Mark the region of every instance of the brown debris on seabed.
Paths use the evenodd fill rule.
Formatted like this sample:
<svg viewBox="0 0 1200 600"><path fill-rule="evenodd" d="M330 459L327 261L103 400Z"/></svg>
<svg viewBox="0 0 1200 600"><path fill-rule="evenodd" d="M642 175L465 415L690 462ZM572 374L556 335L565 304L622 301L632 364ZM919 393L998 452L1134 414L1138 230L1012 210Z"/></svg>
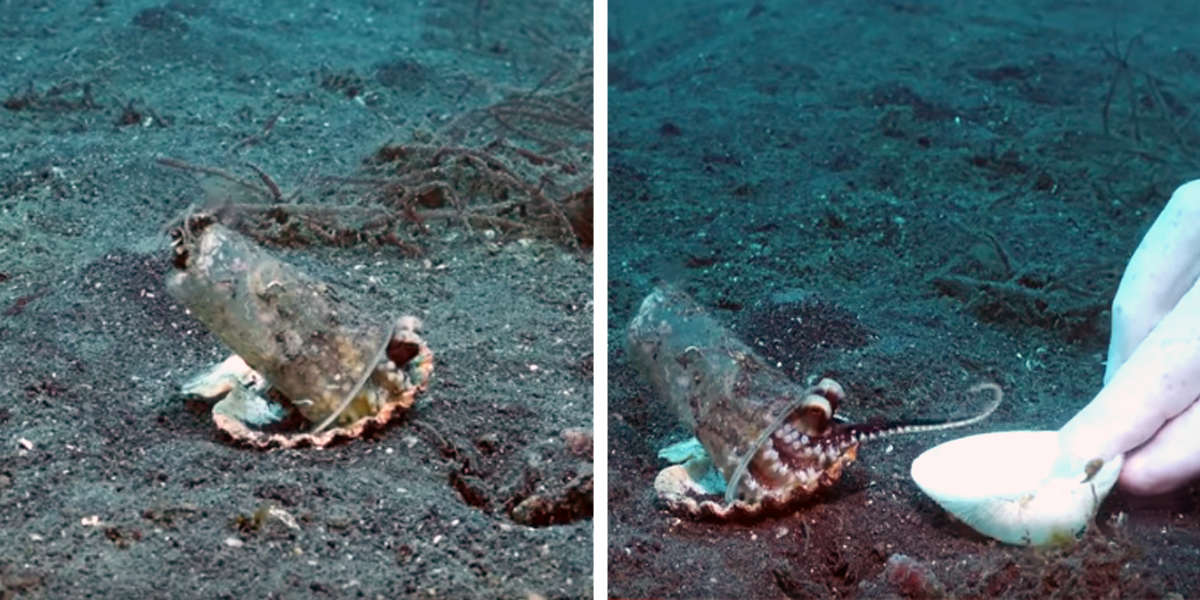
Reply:
<svg viewBox="0 0 1200 600"><path fill-rule="evenodd" d="M424 143L386 144L364 159L361 172L344 175L324 175L319 178L321 185L314 194L299 184L287 195L273 177L255 164L246 164L260 182L241 177L227 170L168 157L157 158L159 165L208 177L204 188L208 197L188 209L178 220L197 211L212 212L221 223L238 229L261 242L290 248L322 243L342 247L360 243L397 247L406 255L421 255L420 235L435 234L448 225L461 227L467 234L506 238L535 237L553 240L575 249L590 249L594 235L590 151L570 145L541 154L494 134L489 142L477 147Z"/></svg>
<svg viewBox="0 0 1200 600"><path fill-rule="evenodd" d="M1053 548L1035 549L1001 546L1002 551L980 560L919 561L898 553L888 556L884 570L875 577L861 582L857 590L864 598L898 594L906 598L946 598L979 597L1024 599L1117 598L1183 598L1177 594L1167 594L1165 583L1161 577L1131 569L1131 563L1144 559L1144 549L1129 533L1125 525L1126 515L1111 514L1103 527L1091 526L1075 545Z"/></svg>

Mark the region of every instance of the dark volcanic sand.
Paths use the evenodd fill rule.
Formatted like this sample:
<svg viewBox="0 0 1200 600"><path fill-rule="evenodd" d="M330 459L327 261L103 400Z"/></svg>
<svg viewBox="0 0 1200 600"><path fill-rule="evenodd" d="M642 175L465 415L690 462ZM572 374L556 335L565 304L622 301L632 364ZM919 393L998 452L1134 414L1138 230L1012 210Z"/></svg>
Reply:
<svg viewBox="0 0 1200 600"><path fill-rule="evenodd" d="M153 159L164 154L258 179L242 165L251 161L275 177L285 193L302 187L311 201L317 175L350 176L385 142L438 139L444 124L571 70L590 77L591 13L587 3L366 2L244 4L203 0L166 3L0 2L0 36L5 65L0 80L0 266L0 598L210 598L583 597L592 591L590 496L564 524L534 528L514 522L507 509L534 493L549 498L586 487L592 471L588 451L571 452L561 434L575 427L590 435L592 408L591 255L541 236L495 235L442 221L398 226L400 237L425 251L419 258L380 244L314 245L276 252L319 277L355 292L372 312L419 315L438 363L432 386L409 415L364 438L322 450L255 451L238 446L214 430L205 403L175 397L179 383L228 352L165 293L162 282L171 260L161 232L166 223L213 188L196 174L161 167ZM509 142L573 162L590 174L590 133L576 130L562 153L512 134ZM495 136L488 122L457 143L475 145ZM275 518L253 523L272 506L292 516L296 529ZM265 139L238 147L277 114L279 118Z"/></svg>
<svg viewBox="0 0 1200 600"><path fill-rule="evenodd" d="M1108 334L1108 305L1126 259L1175 186L1198 175L1200 69L1199 5L1193 2L1113 3L995 2L670 2L649 11L636 2L613 2L610 25L610 491L609 592L617 597L814 598L843 597L1200 597L1200 494L1195 486L1167 498L1141 499L1113 493L1084 542L1070 550L1040 551L998 545L953 522L908 479L909 464L921 450L954 437L989 430L1058 427L1099 389ZM848 389L845 411L861 420L963 415L973 408L963 391L978 381L997 381L1008 399L988 421L969 429L868 442L836 488L790 515L745 524L697 522L668 514L652 495L658 448L688 436L640 380L623 352L624 326L657 277L681 286L799 379L819 374L835 377Z"/></svg>

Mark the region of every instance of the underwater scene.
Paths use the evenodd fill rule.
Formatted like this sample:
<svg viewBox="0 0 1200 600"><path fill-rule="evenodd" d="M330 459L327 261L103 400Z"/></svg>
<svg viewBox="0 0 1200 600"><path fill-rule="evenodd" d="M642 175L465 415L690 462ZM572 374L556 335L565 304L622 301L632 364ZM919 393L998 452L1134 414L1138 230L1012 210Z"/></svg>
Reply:
<svg viewBox="0 0 1200 600"><path fill-rule="evenodd" d="M593 508L593 72L592 3L560 0L386 2L359 0L315 3L208 0L94 2L0 1L0 399L0 598L571 598L592 596Z"/></svg>
<svg viewBox="0 0 1200 600"><path fill-rule="evenodd" d="M1200 285L1200 181L1200 135L1200 4L1189 2L678 1L610 0L608 7L608 353L608 592L616 598L1190 598L1200 596L1196 557L1200 549Z"/></svg>

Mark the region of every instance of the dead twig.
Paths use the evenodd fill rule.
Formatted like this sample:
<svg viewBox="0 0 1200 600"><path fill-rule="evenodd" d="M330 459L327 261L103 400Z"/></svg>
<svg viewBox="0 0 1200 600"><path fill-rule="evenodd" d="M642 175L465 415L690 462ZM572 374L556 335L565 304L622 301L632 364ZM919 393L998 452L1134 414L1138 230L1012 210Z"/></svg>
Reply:
<svg viewBox="0 0 1200 600"><path fill-rule="evenodd" d="M194 164L178 159L167 157L159 157L155 159L159 164L176 169L191 171L213 176L226 180L269 200L276 197L270 191L249 182L221 169Z"/></svg>
<svg viewBox="0 0 1200 600"><path fill-rule="evenodd" d="M1143 40L1141 32L1129 39L1123 48L1114 30L1110 47L1106 45L1100 48L1105 56L1114 63L1114 71L1101 110L1103 132L1108 136L1131 143L1132 147L1123 150L1153 162L1171 163L1186 162L1194 166L1200 164L1195 158L1195 140L1189 140L1186 128L1195 113L1180 121L1171 114L1172 104L1163 89L1163 80L1151 72L1134 64L1131 59L1133 49ZM1116 129L1112 121L1112 114L1117 97L1121 89L1126 93L1129 110L1129 133L1126 135ZM1160 121L1168 131L1169 143L1155 144L1153 130L1146 127ZM1148 99L1157 111L1157 119L1144 120L1145 115L1139 113L1139 107Z"/></svg>
<svg viewBox="0 0 1200 600"><path fill-rule="evenodd" d="M269 191L271 196L274 201L279 202L283 202L283 195L279 187L273 179L263 170L257 166L251 163L245 163L247 167L254 171L259 177Z"/></svg>
<svg viewBox="0 0 1200 600"><path fill-rule="evenodd" d="M1112 49L1101 47L1107 57L1115 62L1114 73L1103 104L1102 113L1103 130L1107 134L1111 134L1110 121L1110 111L1119 86L1122 82L1126 82L1132 100L1133 94L1131 68L1129 58L1135 43L1141 40L1141 34L1131 37L1123 52L1120 47L1120 42L1114 29L1112 33ZM1139 139L1136 109L1136 102L1131 101L1131 118L1133 122L1135 139Z"/></svg>
<svg viewBox="0 0 1200 600"><path fill-rule="evenodd" d="M288 101L265 121L263 128L259 133L250 135L244 138L227 151L231 154L244 147L257 144L263 142L269 137L282 114L285 110L291 106L292 102Z"/></svg>

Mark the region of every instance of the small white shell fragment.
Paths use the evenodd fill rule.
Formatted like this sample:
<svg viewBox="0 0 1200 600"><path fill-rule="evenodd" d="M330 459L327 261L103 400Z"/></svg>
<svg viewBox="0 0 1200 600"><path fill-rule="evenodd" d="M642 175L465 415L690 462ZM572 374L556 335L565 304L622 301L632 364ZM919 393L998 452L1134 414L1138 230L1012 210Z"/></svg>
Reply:
<svg viewBox="0 0 1200 600"><path fill-rule="evenodd" d="M240 356L234 354L222 362L186 382L181 388L181 393L186 396L195 396L212 399L222 396L238 385L251 386L262 380L261 376L246 364Z"/></svg>
<svg viewBox="0 0 1200 600"><path fill-rule="evenodd" d="M667 461L673 464L683 463L696 458L707 458L707 453L697 438L692 437L683 441L673 444L662 449L658 453L658 457Z"/></svg>
<svg viewBox="0 0 1200 600"><path fill-rule="evenodd" d="M1123 455L1107 461L1090 476L1082 466L1061 459L1057 431L1007 431L968 436L944 443L922 453L912 463L911 476L922 490L946 510L982 534L1010 544L1039 546L1073 540L1094 516L1098 507L1115 483L1123 461Z"/></svg>
<svg viewBox="0 0 1200 600"><path fill-rule="evenodd" d="M269 516L278 520L290 529L299 531L300 527L295 517L285 510L275 506L271 506L268 510Z"/></svg>
<svg viewBox="0 0 1200 600"><path fill-rule="evenodd" d="M692 437L659 450L658 457L674 464L660 471L655 480L654 487L660 496L685 498L690 496L721 495L725 492L724 477L713 467L712 462L705 449L696 438Z"/></svg>
<svg viewBox="0 0 1200 600"><path fill-rule="evenodd" d="M257 426L278 422L284 418L284 411L279 405L271 402L247 388L238 385L231 388L225 398L216 403L212 409L214 414L226 415L245 423Z"/></svg>

